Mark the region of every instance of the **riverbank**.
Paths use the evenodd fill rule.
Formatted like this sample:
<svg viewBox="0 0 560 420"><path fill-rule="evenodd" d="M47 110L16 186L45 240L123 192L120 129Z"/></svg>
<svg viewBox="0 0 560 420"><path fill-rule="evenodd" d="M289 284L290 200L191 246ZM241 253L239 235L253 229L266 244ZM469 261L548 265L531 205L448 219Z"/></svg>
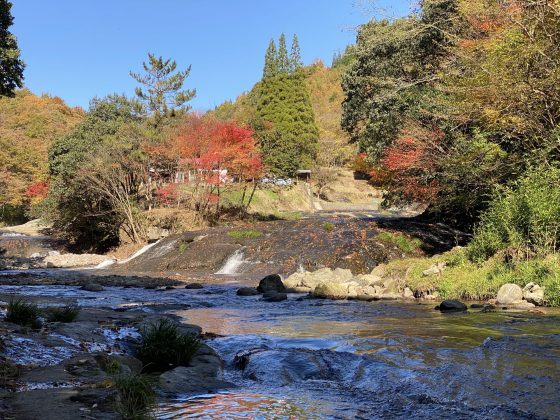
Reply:
<svg viewBox="0 0 560 420"><path fill-rule="evenodd" d="M84 300L103 293L84 290L81 297L78 288L73 295L60 289L57 294L41 293L30 296L20 289L9 293L5 289L0 292L0 310L4 316L0 317L0 398L1 418L32 419L66 419L81 418L116 419L134 410L155 409L155 403L177 395L198 394L230 388L234 385L222 380L223 361L203 340L201 327L178 322L179 318L169 313L170 305L128 306L124 303L116 306L89 306ZM188 337L197 337L194 352L185 367L177 366L159 374L153 372L143 359L144 332L159 327L163 322ZM22 324L22 319L13 320L14 301L39 309L37 321L43 325ZM154 392L154 405L139 407L136 399L139 384L147 384L146 392ZM74 308L75 318L53 320L51 316L55 308ZM187 309L189 304L174 305L172 309ZM160 346L170 346L160 336ZM163 348L159 354L163 358L167 350Z"/></svg>

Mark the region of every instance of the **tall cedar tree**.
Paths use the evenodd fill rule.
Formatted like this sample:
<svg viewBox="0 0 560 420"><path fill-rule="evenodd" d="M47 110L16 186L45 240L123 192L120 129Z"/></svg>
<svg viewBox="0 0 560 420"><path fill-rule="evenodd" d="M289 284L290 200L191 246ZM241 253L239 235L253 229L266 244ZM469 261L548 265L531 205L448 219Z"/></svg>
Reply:
<svg viewBox="0 0 560 420"><path fill-rule="evenodd" d="M279 74L283 75L285 74L289 74L291 69L290 63L290 59L288 54L286 42L286 38L284 33L282 33L279 38L278 57L277 55L278 68Z"/></svg>
<svg viewBox="0 0 560 420"><path fill-rule="evenodd" d="M136 88L135 92L138 98L145 103L149 111L153 113L157 126L164 116L174 115L175 111L179 110L183 112L187 112L192 108L187 103L194 98L196 94L196 90L182 90L185 80L189 76L191 69L191 65L184 71L176 71L177 65L174 60L157 57L153 54L148 54L149 61L143 63L144 75L138 73L130 72L131 77L144 86L144 89L140 87Z"/></svg>
<svg viewBox="0 0 560 420"><path fill-rule="evenodd" d="M12 3L7 0L0 0L0 96L6 96L13 97L16 88L21 88L23 85L23 79L24 63L20 57L20 53L15 36L8 30L13 23L13 17L11 14Z"/></svg>
<svg viewBox="0 0 560 420"><path fill-rule="evenodd" d="M294 72L300 68L303 67L303 62L302 62L300 49L299 42L297 35L298 34L294 34L292 42L292 45L290 59L290 72Z"/></svg>
<svg viewBox="0 0 560 420"><path fill-rule="evenodd" d="M304 75L298 72L290 75L282 75L269 79L263 80L260 86L257 103L257 113L261 120L271 124L271 128L260 135L261 145L265 165L270 173L279 176L293 176L297 170L311 166L316 158L319 135L309 94L305 82Z"/></svg>
<svg viewBox="0 0 560 420"><path fill-rule="evenodd" d="M278 69L277 50L276 45L274 39L271 39L265 56L265 64L263 74L263 79L274 77L278 75Z"/></svg>

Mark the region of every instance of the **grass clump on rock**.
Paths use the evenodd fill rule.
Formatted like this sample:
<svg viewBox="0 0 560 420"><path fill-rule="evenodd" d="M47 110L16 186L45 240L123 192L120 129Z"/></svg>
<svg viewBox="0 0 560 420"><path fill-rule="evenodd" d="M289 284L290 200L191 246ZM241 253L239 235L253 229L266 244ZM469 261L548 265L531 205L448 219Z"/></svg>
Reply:
<svg viewBox="0 0 560 420"><path fill-rule="evenodd" d="M73 322L80 312L80 308L77 306L65 306L63 307L49 308L47 311L47 320L50 322L57 322L68 323Z"/></svg>
<svg viewBox="0 0 560 420"><path fill-rule="evenodd" d="M5 320L12 323L31 328L41 328L41 323L38 318L40 311L37 305L27 302L22 299L12 299L7 306L7 312Z"/></svg>
<svg viewBox="0 0 560 420"><path fill-rule="evenodd" d="M415 238L410 239L404 235L387 232L382 232L377 235L376 239L380 241L390 243L396 246L402 251L406 253L412 253L418 250L422 244L422 240Z"/></svg>
<svg viewBox="0 0 560 420"><path fill-rule="evenodd" d="M125 420L140 419L149 419L153 418L152 411L155 405L154 379L148 376L139 374L135 375L117 376L114 380L115 387L118 392L118 398L116 404L116 410Z"/></svg>
<svg viewBox="0 0 560 420"><path fill-rule="evenodd" d="M187 366L194 355L200 347L200 341L193 335L182 332L177 324L171 320L167 319L163 319L151 324L140 331L140 342L137 355L144 365L146 371L155 372L164 372L178 366Z"/></svg>
<svg viewBox="0 0 560 420"><path fill-rule="evenodd" d="M257 238L263 236L263 233L259 231L253 230L233 230L228 232L228 236L229 236L236 239L240 239Z"/></svg>

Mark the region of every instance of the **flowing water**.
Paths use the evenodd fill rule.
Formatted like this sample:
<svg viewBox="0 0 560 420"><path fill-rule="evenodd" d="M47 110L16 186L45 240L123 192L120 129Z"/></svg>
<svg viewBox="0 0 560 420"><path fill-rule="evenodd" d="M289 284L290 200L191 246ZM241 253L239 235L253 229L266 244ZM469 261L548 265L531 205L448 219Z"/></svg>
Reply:
<svg viewBox="0 0 560 420"><path fill-rule="evenodd" d="M237 297L233 285L213 285L200 290L177 289L164 292L144 289L110 288L101 293L86 292L74 287L50 286L0 286L0 293L11 292L27 295L72 297L84 306L141 307L147 311L156 310L159 305L190 304L190 309L175 311L185 322L201 325L205 331L217 334L209 343L226 361L225 379L238 385L236 389L216 394L182 396L161 403L157 416L166 419L194 418L261 419L431 418L435 416L471 419L560 418L560 311L549 311L546 315L504 312L484 313L473 311L469 313L445 315L435 311L431 305L392 303L338 302L307 299L295 294L282 303L265 303L258 297Z"/></svg>

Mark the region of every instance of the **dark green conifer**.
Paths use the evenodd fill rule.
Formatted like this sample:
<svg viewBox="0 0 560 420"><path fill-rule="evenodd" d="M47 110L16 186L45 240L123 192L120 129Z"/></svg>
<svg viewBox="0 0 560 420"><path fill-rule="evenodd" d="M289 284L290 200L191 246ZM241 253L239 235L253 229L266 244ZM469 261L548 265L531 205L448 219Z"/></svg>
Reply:
<svg viewBox="0 0 560 420"><path fill-rule="evenodd" d="M11 13L12 3L7 0L0 0L0 96L14 97L15 89L23 87L23 73L25 65L20 57L20 53L15 36L8 30L13 23L13 17Z"/></svg>
<svg viewBox="0 0 560 420"><path fill-rule="evenodd" d="M277 57L279 74L290 74L290 60L287 49L286 42L285 34L282 33L279 40L278 55Z"/></svg>
<svg viewBox="0 0 560 420"><path fill-rule="evenodd" d="M294 34L292 42L292 45L290 59L290 70L291 72L295 72L295 71L303 66L303 62L302 62L300 49L299 42L297 35L298 34Z"/></svg>
<svg viewBox="0 0 560 420"><path fill-rule="evenodd" d="M276 45L274 39L271 39L265 56L265 62L263 74L263 79L267 79L278 75L278 67L277 52Z"/></svg>

